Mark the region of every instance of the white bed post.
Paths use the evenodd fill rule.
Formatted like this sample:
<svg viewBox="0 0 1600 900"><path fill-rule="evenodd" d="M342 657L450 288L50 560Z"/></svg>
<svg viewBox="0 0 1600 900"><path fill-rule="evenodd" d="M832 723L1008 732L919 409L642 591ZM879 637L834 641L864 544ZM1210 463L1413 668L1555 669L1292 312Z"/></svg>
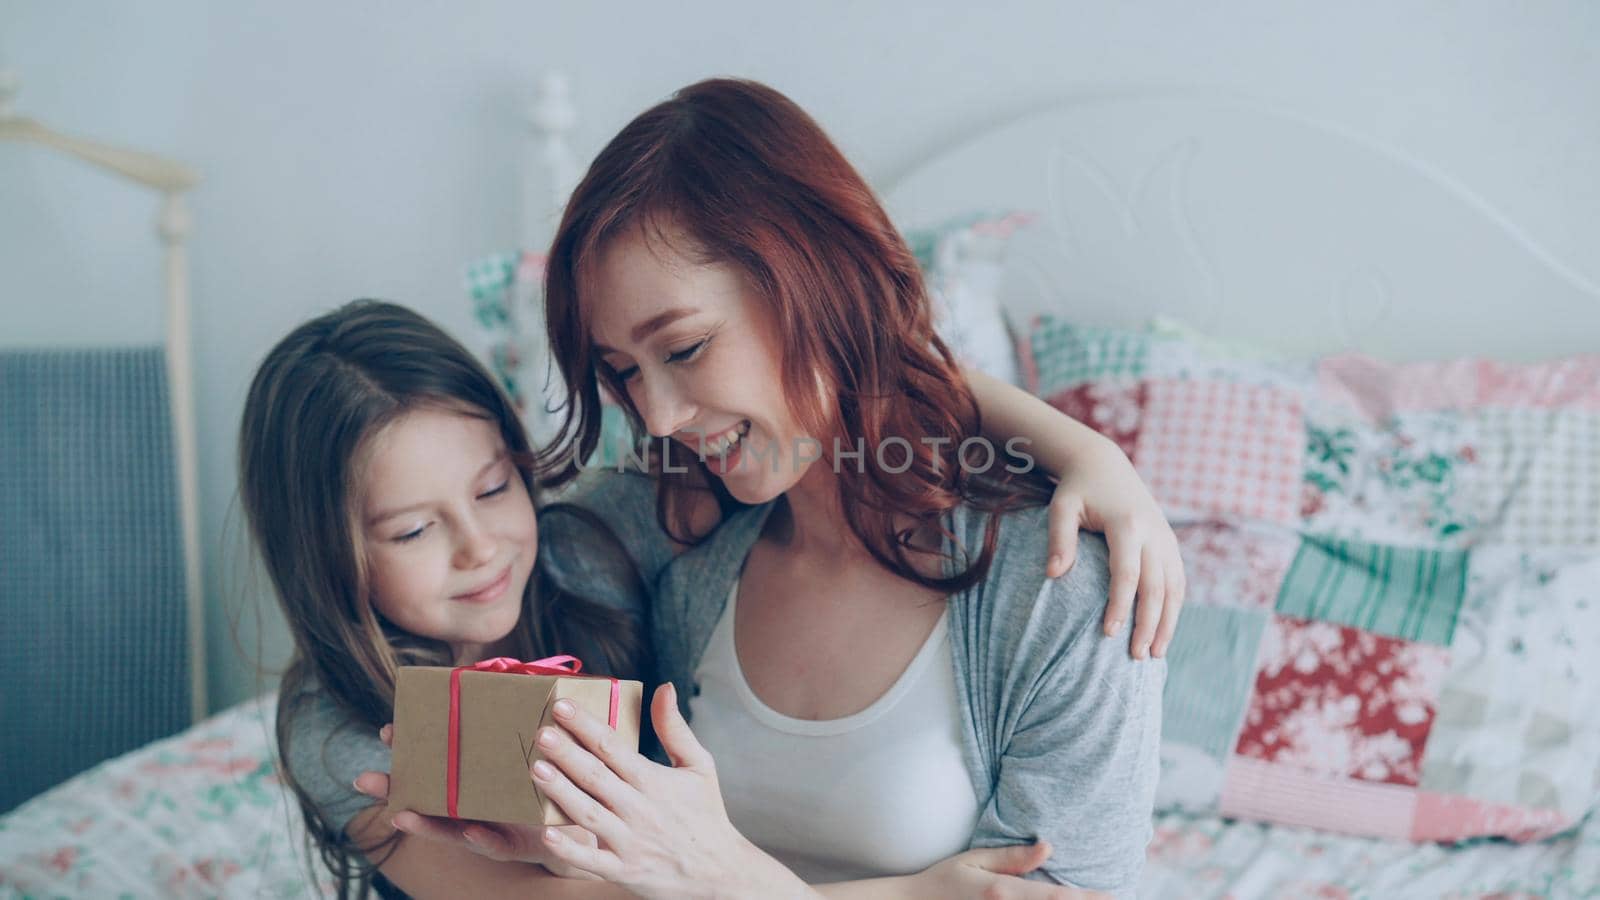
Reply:
<svg viewBox="0 0 1600 900"><path fill-rule="evenodd" d="M526 119L534 138L534 148L525 176L527 187L522 214L521 247L531 250L543 249L553 235L553 229L578 178L579 167L571 150L569 138L576 122L576 112L572 102L567 78L559 73L549 73L541 78L536 88L535 97L527 110Z"/></svg>
<svg viewBox="0 0 1600 900"><path fill-rule="evenodd" d="M199 520L197 430L194 407L192 341L186 240L191 222L182 189L165 190L157 228L165 248L167 361L175 442L185 571L192 720L199 722L207 713L207 682Z"/></svg>
<svg viewBox="0 0 1600 900"><path fill-rule="evenodd" d="M523 174L524 189L521 216L520 250L542 254L546 252L566 202L579 177L579 167L568 143L577 118L565 75L550 72L541 78L525 117L533 136L533 147ZM522 370L527 402L524 419L536 446L554 438L558 421L551 411L552 402L564 396L564 385L549 352L542 294L537 285L521 283L512 305L513 326L522 352Z"/></svg>

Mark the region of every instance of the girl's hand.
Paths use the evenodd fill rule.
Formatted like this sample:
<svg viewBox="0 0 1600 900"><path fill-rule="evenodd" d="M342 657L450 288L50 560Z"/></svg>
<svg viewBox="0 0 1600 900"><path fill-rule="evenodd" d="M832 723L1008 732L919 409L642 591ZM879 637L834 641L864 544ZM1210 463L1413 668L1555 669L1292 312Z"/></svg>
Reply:
<svg viewBox="0 0 1600 900"><path fill-rule="evenodd" d="M565 865L545 851L542 837L545 826L525 826L421 815L413 811L406 810L395 813L390 825L402 832L435 842L458 845L488 858L503 861L517 861L541 865L559 877L599 880L593 874ZM389 788L388 773L368 771L357 777L354 784L357 791L380 802L386 802ZM560 826L569 841L590 846L597 844L594 836L578 826ZM386 746L392 746L393 728L391 723L380 730L380 738Z"/></svg>
<svg viewBox="0 0 1600 900"><path fill-rule="evenodd" d="M533 775L546 795L559 805L571 821L599 837L599 846L583 845L554 828L544 829L545 851L568 866L590 872L645 897L715 896L815 896L798 877L751 844L729 823L711 756L699 743L680 714L674 688L668 683L655 692L651 713L660 740L673 765L664 767L617 743L613 730L566 701L557 702L554 713L566 731L552 727L541 732L538 744L545 758L534 764Z"/></svg>
<svg viewBox="0 0 1600 900"><path fill-rule="evenodd" d="M998 848L970 850L947 859L912 877L912 896L967 897L989 900L1072 900L1100 895L1066 886L1027 881L1020 877L1040 867L1051 854L1051 847L1046 841L1033 844Z"/></svg>
<svg viewBox="0 0 1600 900"><path fill-rule="evenodd" d="M1185 593L1183 566L1175 536L1160 508L1127 457L1113 441L1020 388L971 369L961 369L979 407L984 435L999 443L1022 437L1043 471L1059 480L1050 508L1050 552L1046 570L1052 579L1066 573L1075 560L1079 527L1105 533L1110 553L1111 591L1105 623L1106 636L1114 636L1129 618L1137 590L1139 605L1131 646L1132 656L1142 659L1153 646L1154 655L1162 657L1172 638Z"/></svg>
<svg viewBox="0 0 1600 900"><path fill-rule="evenodd" d="M1106 636L1114 636L1128 619L1137 591L1138 605L1131 645L1132 657L1143 660L1148 652L1161 658L1173 638L1187 586L1176 536L1157 502L1120 448L1107 439L1096 451L1080 453L1070 471L1058 483L1049 508L1050 527L1048 577L1060 577L1075 563L1079 528L1105 533L1111 570L1111 591L1104 626Z"/></svg>

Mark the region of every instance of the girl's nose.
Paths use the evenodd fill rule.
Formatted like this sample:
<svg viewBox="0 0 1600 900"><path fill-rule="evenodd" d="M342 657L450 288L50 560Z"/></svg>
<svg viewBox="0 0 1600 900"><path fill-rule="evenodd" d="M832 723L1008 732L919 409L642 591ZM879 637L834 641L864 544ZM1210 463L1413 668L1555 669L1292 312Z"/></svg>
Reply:
<svg viewBox="0 0 1600 900"><path fill-rule="evenodd" d="M462 526L455 554L457 567L463 569L478 568L493 561L496 550L496 543L491 535L477 523L469 521Z"/></svg>

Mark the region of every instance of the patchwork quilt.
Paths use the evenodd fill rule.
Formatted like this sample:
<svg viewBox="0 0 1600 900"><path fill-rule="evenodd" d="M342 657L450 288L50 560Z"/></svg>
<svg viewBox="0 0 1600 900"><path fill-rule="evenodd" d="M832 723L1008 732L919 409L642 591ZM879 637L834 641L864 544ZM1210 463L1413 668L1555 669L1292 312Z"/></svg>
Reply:
<svg viewBox="0 0 1600 900"><path fill-rule="evenodd" d="M1101 329L1041 318L1021 345L1025 373L1035 393L1116 441L1134 462L1175 525L1189 578L1189 602L1169 656L1160 808L1416 841L1454 841L1483 835L1531 840L1572 828L1600 799L1600 600L1600 355L1518 366L1479 359L1395 366L1355 354L1298 361L1220 344L1166 322L1143 332Z"/></svg>

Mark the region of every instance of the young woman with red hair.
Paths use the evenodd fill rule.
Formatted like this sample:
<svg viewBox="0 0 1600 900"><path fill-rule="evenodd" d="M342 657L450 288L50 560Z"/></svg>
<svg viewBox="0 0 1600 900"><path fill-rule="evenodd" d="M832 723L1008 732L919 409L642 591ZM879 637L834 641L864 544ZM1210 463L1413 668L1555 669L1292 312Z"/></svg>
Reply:
<svg viewBox="0 0 1600 900"><path fill-rule="evenodd" d="M752 82L721 79L696 83L634 119L597 157L569 203L553 245L546 283L550 337L569 390L568 421L541 461L547 485L572 479L598 444L601 386L621 400L636 428L655 438L650 477L621 477L588 498L624 537L656 584L650 628L663 682L651 709L668 765L611 745L604 725L578 713L542 737L546 758L531 775L599 845L546 829L471 826L397 813L395 826L501 857L558 862L647 896L803 894L826 882L828 896L1034 895L1134 890L1151 830L1164 660L1183 594L1181 563L1161 513L1115 447L1040 418L1042 402L985 388L984 422L967 379L933 328L929 299L913 255L865 183L811 117L777 91ZM982 436L1038 430L1075 448L1067 501L1082 523L1111 536L1082 535L1070 573L1047 577L1050 481ZM1137 638L1116 593L1141 594ZM995 871L1051 882L1061 887L995 879ZM649 535L628 523L655 519L663 532Z"/></svg>

